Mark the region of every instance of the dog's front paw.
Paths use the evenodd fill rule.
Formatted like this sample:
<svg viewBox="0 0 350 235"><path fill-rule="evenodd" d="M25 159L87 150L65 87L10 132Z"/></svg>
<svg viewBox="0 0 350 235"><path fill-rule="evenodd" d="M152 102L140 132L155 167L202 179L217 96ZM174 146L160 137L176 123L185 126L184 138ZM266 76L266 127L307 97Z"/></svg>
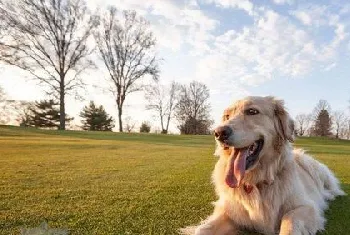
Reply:
<svg viewBox="0 0 350 235"><path fill-rule="evenodd" d="M203 224L199 226L198 226L195 231L194 235L214 235L213 226L210 224Z"/></svg>

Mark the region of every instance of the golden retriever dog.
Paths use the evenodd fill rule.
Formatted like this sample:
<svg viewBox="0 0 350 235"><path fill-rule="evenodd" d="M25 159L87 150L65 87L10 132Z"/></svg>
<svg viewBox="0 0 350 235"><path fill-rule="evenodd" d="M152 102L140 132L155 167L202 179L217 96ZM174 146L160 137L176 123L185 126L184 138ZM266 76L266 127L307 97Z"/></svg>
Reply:
<svg viewBox="0 0 350 235"><path fill-rule="evenodd" d="M200 235L233 235L238 234L240 230L252 230L263 234L302 235L314 234L318 231L323 230L325 222L324 211L327 207L327 201L332 200L339 195L345 195L339 186L339 182L327 167L299 149L292 149L294 127L293 122L284 107L283 101L270 97L248 97L235 103L224 111L221 125L215 129L215 137L217 144L216 154L220 156L213 173L212 178L219 199L214 204L214 213L199 226L183 229L181 233Z"/></svg>

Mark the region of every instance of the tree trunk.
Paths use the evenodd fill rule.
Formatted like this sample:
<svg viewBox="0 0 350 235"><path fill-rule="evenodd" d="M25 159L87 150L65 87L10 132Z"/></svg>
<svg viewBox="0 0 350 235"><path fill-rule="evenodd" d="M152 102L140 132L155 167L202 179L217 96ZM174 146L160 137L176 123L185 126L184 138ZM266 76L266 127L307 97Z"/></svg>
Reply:
<svg viewBox="0 0 350 235"><path fill-rule="evenodd" d="M167 135L169 126L170 120L170 114L167 119L167 123L165 132Z"/></svg>
<svg viewBox="0 0 350 235"><path fill-rule="evenodd" d="M65 113L65 96L64 85L64 81L61 77L60 92L60 121L59 130L65 130L65 120L66 122Z"/></svg>
<svg viewBox="0 0 350 235"><path fill-rule="evenodd" d="M337 128L336 133L336 139L339 139L339 128Z"/></svg>
<svg viewBox="0 0 350 235"><path fill-rule="evenodd" d="M165 130L164 127L163 118L162 114L160 114L161 128L162 129L161 133L164 134Z"/></svg>
<svg viewBox="0 0 350 235"><path fill-rule="evenodd" d="M122 119L122 107L120 107L122 106L118 107L118 112L119 126L119 132L123 132Z"/></svg>

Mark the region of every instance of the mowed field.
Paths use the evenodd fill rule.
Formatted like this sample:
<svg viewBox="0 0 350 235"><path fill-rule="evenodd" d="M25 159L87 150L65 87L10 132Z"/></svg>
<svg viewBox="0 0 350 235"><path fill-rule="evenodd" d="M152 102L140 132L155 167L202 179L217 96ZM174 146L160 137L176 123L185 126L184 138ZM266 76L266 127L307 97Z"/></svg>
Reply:
<svg viewBox="0 0 350 235"><path fill-rule="evenodd" d="M210 214L212 210L211 202L216 199L210 180L211 172L217 159L213 156L214 144L212 136L189 136L142 134L129 134L69 131L63 132L0 126L0 234L20 234L20 228L33 228L39 226L45 220L51 228L67 228L71 234L177 234L178 229L187 225L196 224ZM342 188L350 195L350 141L331 140L316 138L298 138L294 146L304 148L322 162L328 165L342 182ZM324 234L350 234L350 196L344 196L332 202L326 214L328 221Z"/></svg>

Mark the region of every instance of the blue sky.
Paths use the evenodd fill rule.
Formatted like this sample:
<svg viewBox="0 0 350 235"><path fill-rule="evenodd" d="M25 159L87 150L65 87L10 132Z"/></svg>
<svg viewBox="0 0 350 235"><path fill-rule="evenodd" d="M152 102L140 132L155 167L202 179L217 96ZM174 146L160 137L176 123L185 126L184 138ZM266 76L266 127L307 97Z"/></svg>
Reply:
<svg viewBox="0 0 350 235"><path fill-rule="evenodd" d="M185 83L195 80L203 82L210 88L213 118L217 123L223 109L234 101L247 95L274 95L285 100L290 113L294 116L297 114L311 112L319 99L327 99L334 110L346 110L349 104L350 94L350 2L341 1L253 0L153 0L149 1L133 0L87 0L91 8L102 7L111 4L120 9L133 9L150 21L152 29L156 35L158 43L157 47L159 55L163 60L161 64L161 83L168 84L173 80ZM84 94L85 102L75 101L72 97L68 98L67 113L73 116L77 115L85 104L92 100L104 105L110 113L117 114L112 97L94 86L101 83L108 76L101 63L100 69L89 72L86 76L89 86ZM0 83L11 98L33 100L46 97L40 88L32 81L24 78L26 74L2 65ZM127 105L125 109L125 116L130 116L139 123L145 119L154 122L154 127L159 124L152 114L144 109L145 103L141 92L127 98Z"/></svg>

